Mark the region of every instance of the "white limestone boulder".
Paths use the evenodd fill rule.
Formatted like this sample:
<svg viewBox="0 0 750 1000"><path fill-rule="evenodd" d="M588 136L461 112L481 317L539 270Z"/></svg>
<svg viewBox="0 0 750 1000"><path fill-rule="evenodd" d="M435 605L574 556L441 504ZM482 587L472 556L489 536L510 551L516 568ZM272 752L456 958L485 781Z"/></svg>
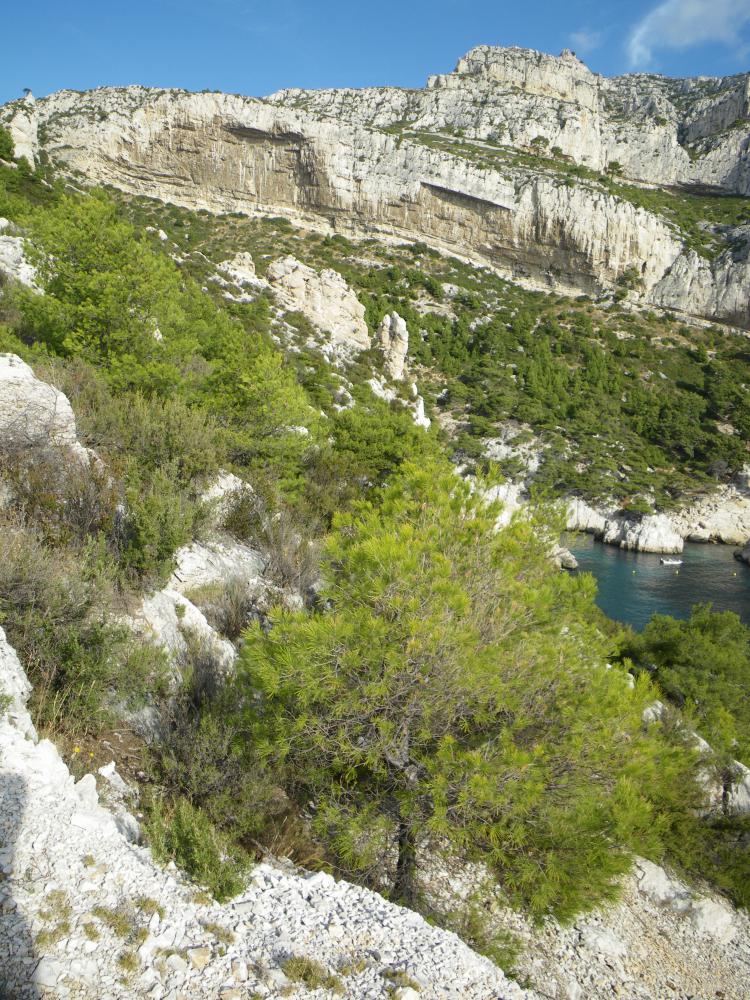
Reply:
<svg viewBox="0 0 750 1000"><path fill-rule="evenodd" d="M20 237L6 234L0 236L0 275L19 282L27 287L36 288L36 270L27 260L24 251L24 240ZM7 228L7 220L0 220L0 222L5 222L6 226L0 227L0 232Z"/></svg>
<svg viewBox="0 0 750 1000"><path fill-rule="evenodd" d="M690 912L691 923L696 934L702 937L710 937L721 943L727 943L735 937L737 929L732 911L728 906L716 900L708 899L703 899L694 903Z"/></svg>
<svg viewBox="0 0 750 1000"><path fill-rule="evenodd" d="M236 658L236 651L230 642L219 637L200 610L180 592L168 587L144 599L140 608L130 621L135 631L146 639L165 650L176 670L189 659L193 651L199 652L201 659L210 660L217 673L224 674L230 671Z"/></svg>
<svg viewBox="0 0 750 1000"><path fill-rule="evenodd" d="M686 912L691 909L693 896L685 884L669 876L663 868L645 859L638 858L636 862L635 869L638 891L652 902L659 906L665 906L677 912Z"/></svg>
<svg viewBox="0 0 750 1000"><path fill-rule="evenodd" d="M401 381L404 377L404 373L409 343L409 336L406 322L396 311L384 317L377 331L377 342L384 358L384 368L387 375L394 381Z"/></svg>
<svg viewBox="0 0 750 1000"><path fill-rule="evenodd" d="M750 769L739 761L734 761L734 779L728 796L727 809L730 814L745 816L750 815Z"/></svg>
<svg viewBox="0 0 750 1000"><path fill-rule="evenodd" d="M194 543L179 550L176 557L176 566L168 585L171 589L183 595L195 589L215 583L232 579L257 580L262 577L265 565L265 559L259 551L245 544L228 539L204 543Z"/></svg>
<svg viewBox="0 0 750 1000"><path fill-rule="evenodd" d="M660 514L646 515L637 520L621 517L610 518L606 523L602 538L605 543L617 545L623 549L644 552L669 553L681 553L684 546L683 539L669 518Z"/></svg>
<svg viewBox="0 0 750 1000"><path fill-rule="evenodd" d="M315 326L330 337L333 345L344 346L356 350L370 348L370 338L365 318L365 309L343 277L333 269L324 269L319 273L291 256L272 262L268 269L267 277L277 299L285 310L301 312Z"/></svg>
<svg viewBox="0 0 750 1000"><path fill-rule="evenodd" d="M237 501L245 494L252 494L252 487L233 473L221 470L201 496L201 501L210 507L210 520L214 526L219 526Z"/></svg>
<svg viewBox="0 0 750 1000"><path fill-rule="evenodd" d="M555 545L550 553L550 557L556 566L561 569L574 570L578 568L578 562L576 558L570 550L563 546Z"/></svg>
<svg viewBox="0 0 750 1000"><path fill-rule="evenodd" d="M601 955L610 959L623 959L627 954L627 946L609 928L601 926L588 926L581 931L581 939L584 946L590 951L597 955Z"/></svg>
<svg viewBox="0 0 750 1000"><path fill-rule="evenodd" d="M260 292L269 287L268 282L257 275L254 261L251 254L247 252L239 252L232 258L221 262L218 266L217 272L209 279L225 289L224 297L230 300L245 303L254 301Z"/></svg>
<svg viewBox="0 0 750 1000"><path fill-rule="evenodd" d="M581 498L575 497L568 502L566 528L570 531L579 531L599 536L604 533L607 520L606 515L600 511L593 508Z"/></svg>
<svg viewBox="0 0 750 1000"><path fill-rule="evenodd" d="M37 378L29 365L13 354L0 354L0 441L4 448L16 450L28 448L54 446L68 448L82 461L88 461L88 452L77 441L75 418L69 400L62 392Z"/></svg>
<svg viewBox="0 0 750 1000"><path fill-rule="evenodd" d="M234 257L219 264L219 270L237 285L241 286L254 286L266 284L257 276L254 260L249 252L239 252Z"/></svg>

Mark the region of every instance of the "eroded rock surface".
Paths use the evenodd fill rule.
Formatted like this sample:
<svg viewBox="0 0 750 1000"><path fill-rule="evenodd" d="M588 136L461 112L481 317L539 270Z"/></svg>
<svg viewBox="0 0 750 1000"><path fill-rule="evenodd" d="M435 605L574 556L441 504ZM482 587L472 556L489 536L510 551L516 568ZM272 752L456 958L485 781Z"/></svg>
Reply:
<svg viewBox="0 0 750 1000"><path fill-rule="evenodd" d="M321 873L313 875L263 864L256 867L241 894L225 906L209 902L172 867L158 868L147 849L130 842L118 828L114 816L100 805L96 778L89 774L76 783L52 742L29 739L16 709L0 716L0 990L15 1000L37 1000L42 996L74 996L83 1000L189 997L199 999L286 996L292 986L282 967L289 956L310 957L341 978L341 995L356 1000L387 1000L393 984L384 973L400 970L420 985L422 1000L536 1000L536 995L511 982L488 960L477 955L453 935L428 925L421 917L374 894ZM29 688L17 659L0 629L0 693L8 692L19 706ZM321 998L324 993L295 983L295 996Z"/></svg>
<svg viewBox="0 0 750 1000"><path fill-rule="evenodd" d="M267 279L278 300L286 310L302 312L312 324L330 336L333 344L360 350L370 347L370 339L365 317L365 309L345 280L339 273L331 269L324 269L319 273L290 256L271 263L267 272Z"/></svg>
<svg viewBox="0 0 750 1000"><path fill-rule="evenodd" d="M28 261L25 255L23 237L16 235L12 235L7 231L10 227L7 219L0 219L0 278L19 282L28 287L35 288L37 275L34 267Z"/></svg>
<svg viewBox="0 0 750 1000"><path fill-rule="evenodd" d="M62 392L37 378L29 365L13 354L0 354L0 441L4 450L22 450L50 446L66 448L82 460L87 460L88 453L77 441L75 418L69 400Z"/></svg>
<svg viewBox="0 0 750 1000"><path fill-rule="evenodd" d="M104 88L84 94L63 91L30 105L17 101L0 109L0 114L36 157L42 149L56 162L95 181L196 209L281 215L318 230L424 241L439 249L488 263L514 280L561 291L595 293L628 279L632 296L689 313L750 326L750 235L737 225L728 235L731 247L710 260L693 251L667 215L655 215L607 188L596 174L610 168L638 181L666 186L705 185L725 193L750 194L750 162L746 156L748 76L683 81L637 75L608 80L591 72L569 52L558 58L523 49L480 46L461 60L456 72L433 77L424 90L284 91L263 100L220 94ZM571 174L570 163L584 165L592 174ZM364 344L364 331L355 324L354 342Z"/></svg>
<svg viewBox="0 0 750 1000"><path fill-rule="evenodd" d="M377 331L377 343L384 356L384 368L388 376L398 382L404 378L404 374L409 343L409 337L406 322L396 311L384 317Z"/></svg>

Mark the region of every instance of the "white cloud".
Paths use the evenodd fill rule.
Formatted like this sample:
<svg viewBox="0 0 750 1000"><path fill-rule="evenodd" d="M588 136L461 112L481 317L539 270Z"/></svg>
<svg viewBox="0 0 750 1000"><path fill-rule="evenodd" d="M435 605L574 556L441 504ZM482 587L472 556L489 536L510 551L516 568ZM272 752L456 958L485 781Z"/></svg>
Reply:
<svg viewBox="0 0 750 1000"><path fill-rule="evenodd" d="M599 48L602 42L602 33L583 29L570 34L570 40L572 45L577 52L585 54Z"/></svg>
<svg viewBox="0 0 750 1000"><path fill-rule="evenodd" d="M655 50L663 48L681 49L709 42L719 42L731 47L737 47L742 43L738 33L750 22L750 0L665 0L646 15L634 28L627 43L631 67L646 67L651 61Z"/></svg>

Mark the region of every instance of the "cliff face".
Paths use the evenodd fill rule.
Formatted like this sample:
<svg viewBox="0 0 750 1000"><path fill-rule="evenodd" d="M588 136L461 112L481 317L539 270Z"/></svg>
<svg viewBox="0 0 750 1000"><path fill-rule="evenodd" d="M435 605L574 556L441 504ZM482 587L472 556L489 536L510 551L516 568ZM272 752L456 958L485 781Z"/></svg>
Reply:
<svg viewBox="0 0 750 1000"><path fill-rule="evenodd" d="M610 80L594 75L569 52L557 58L525 50L479 47L461 60L455 73L430 78L426 90L284 91L262 100L229 95L127 88L56 94L35 103L23 100L0 110L26 156L46 154L65 168L127 191L210 211L279 214L314 228L424 241L449 252L490 264L508 276L537 286L572 292L599 292L628 279L634 296L689 313L750 325L750 273L744 229L731 230L731 249L710 260L691 252L668 214L657 215L610 190L594 175L616 159L627 176L658 184L699 183L738 193L750 193L750 124L734 127L748 111L748 77L706 81L674 81L642 76ZM555 149L556 161L528 153Z"/></svg>
<svg viewBox="0 0 750 1000"><path fill-rule="evenodd" d="M544 140L550 149L556 146L576 162L600 171L616 160L628 178L654 184L696 184L720 187L728 193L750 194L750 74L721 78L670 79L650 74L638 74L609 79L593 73L569 51L557 57L525 49L479 46L460 59L454 73L429 77L426 90L407 91L394 88L372 88L363 90L281 91L267 99L280 105L297 104L309 111L381 129L406 122L422 130L460 129L469 137L483 140L496 138L514 148L530 147L534 140Z"/></svg>

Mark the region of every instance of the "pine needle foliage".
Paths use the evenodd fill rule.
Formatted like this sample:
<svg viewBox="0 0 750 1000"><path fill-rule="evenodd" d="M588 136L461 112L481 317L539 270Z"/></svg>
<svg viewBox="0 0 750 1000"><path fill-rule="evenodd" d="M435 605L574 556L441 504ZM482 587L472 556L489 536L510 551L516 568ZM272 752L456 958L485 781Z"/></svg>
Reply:
<svg viewBox="0 0 750 1000"><path fill-rule="evenodd" d="M239 669L239 684L247 690L245 714L253 750L283 775L288 790L312 812L312 826L344 873L380 887L407 904L418 902L423 861L440 848L489 864L510 898L527 905L538 917L552 913L564 918L613 894L617 878L628 866L631 847L655 855L668 824L670 787L691 785L692 753L643 730L640 713L654 694L647 677L630 686L623 670L607 668L608 643L595 625L592 581L551 571L539 525L523 519L495 532L498 510L441 463L410 464L382 490L377 506L366 501L336 518L324 560L325 592L318 613L276 611L269 633L256 626L247 632Z"/></svg>

